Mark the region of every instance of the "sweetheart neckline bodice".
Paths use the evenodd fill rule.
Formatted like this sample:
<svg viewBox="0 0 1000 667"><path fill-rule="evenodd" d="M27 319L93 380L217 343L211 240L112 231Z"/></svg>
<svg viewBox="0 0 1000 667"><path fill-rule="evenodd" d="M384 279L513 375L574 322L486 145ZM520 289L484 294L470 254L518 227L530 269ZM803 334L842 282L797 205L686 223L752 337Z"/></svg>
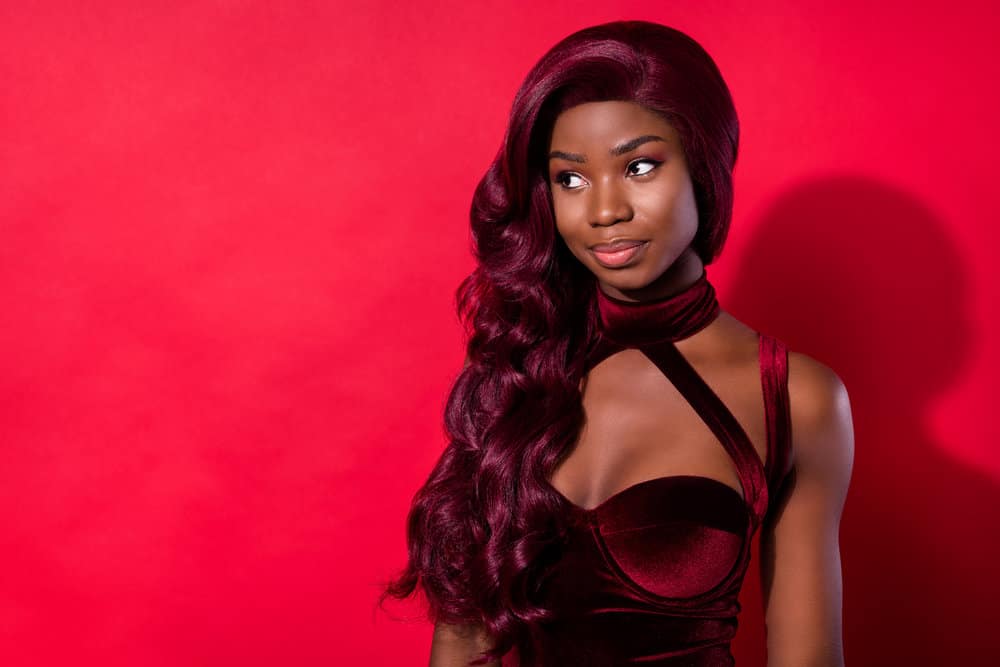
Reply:
<svg viewBox="0 0 1000 667"><path fill-rule="evenodd" d="M662 372L700 416L735 465L739 486L706 475L673 473L642 480L613 493L591 508L579 505L549 482L557 498L550 498L558 544L537 593L551 613L550 620L539 623L517 648L539 659L530 664L734 664L729 646L737 627L740 588L749 563L753 535L764 520L772 490L780 487L789 467L790 425L787 390L787 349L780 340L758 333L758 356L765 411L766 451L759 451L740 421L673 344L713 318L716 306L703 277L694 287L672 298L655 302L619 303L598 295L604 333L588 355L585 372L610 355L629 347L639 349Z"/></svg>

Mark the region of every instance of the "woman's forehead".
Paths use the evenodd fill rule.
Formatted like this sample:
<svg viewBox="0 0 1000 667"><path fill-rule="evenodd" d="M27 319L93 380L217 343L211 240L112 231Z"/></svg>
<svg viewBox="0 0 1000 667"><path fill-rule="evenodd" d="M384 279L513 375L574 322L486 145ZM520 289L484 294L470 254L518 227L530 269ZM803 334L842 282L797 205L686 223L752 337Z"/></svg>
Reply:
<svg viewBox="0 0 1000 667"><path fill-rule="evenodd" d="M556 119L551 135L550 148L557 150L569 148L568 144L588 144L594 147L605 146L609 149L642 135L656 135L668 142L676 139L676 131L662 116L634 102L626 101L603 101L583 103L565 110Z"/></svg>

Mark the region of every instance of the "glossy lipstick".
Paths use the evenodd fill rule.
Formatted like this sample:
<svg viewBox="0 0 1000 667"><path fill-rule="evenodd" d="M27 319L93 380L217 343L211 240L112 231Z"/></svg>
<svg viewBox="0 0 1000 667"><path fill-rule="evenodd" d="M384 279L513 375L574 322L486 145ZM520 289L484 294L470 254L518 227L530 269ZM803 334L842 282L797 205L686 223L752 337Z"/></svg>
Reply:
<svg viewBox="0 0 1000 667"><path fill-rule="evenodd" d="M644 241L626 241L606 244L600 244L592 247L591 251L599 263L609 268L618 268L624 266L633 260L648 243Z"/></svg>

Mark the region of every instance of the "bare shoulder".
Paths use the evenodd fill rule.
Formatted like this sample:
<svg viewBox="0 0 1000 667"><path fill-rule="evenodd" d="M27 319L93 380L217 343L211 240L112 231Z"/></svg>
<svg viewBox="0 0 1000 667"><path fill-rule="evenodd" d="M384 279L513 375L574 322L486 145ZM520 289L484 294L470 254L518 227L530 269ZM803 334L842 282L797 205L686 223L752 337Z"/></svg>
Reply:
<svg viewBox="0 0 1000 667"><path fill-rule="evenodd" d="M788 390L792 429L792 466L800 471L827 476L833 492L840 490L845 494L853 463L854 445L851 404L847 388L835 371L825 364L801 352L788 351ZM800 470L803 465L807 470Z"/></svg>

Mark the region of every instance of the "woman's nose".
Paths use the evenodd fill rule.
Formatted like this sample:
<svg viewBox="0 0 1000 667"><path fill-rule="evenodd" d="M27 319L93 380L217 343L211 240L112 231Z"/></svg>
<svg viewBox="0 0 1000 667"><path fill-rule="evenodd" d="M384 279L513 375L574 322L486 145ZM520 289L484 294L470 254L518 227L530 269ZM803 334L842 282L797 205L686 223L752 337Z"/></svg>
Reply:
<svg viewBox="0 0 1000 667"><path fill-rule="evenodd" d="M633 215L632 209L626 193L621 185L613 182L599 182L592 187L592 205L591 216L592 224L599 225L613 224L617 222L631 219Z"/></svg>

